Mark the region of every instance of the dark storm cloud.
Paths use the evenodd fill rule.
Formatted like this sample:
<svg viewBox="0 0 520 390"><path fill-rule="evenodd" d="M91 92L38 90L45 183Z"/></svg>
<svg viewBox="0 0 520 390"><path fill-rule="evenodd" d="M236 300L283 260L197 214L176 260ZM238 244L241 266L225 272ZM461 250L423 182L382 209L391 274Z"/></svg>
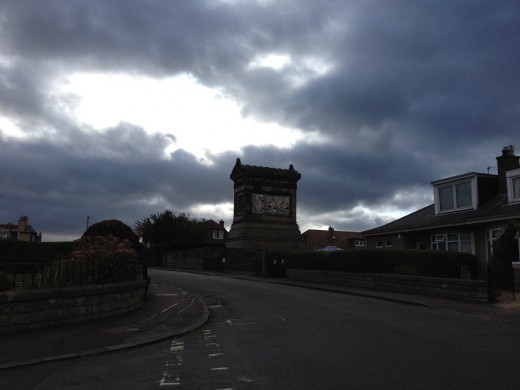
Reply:
<svg viewBox="0 0 520 390"><path fill-rule="evenodd" d="M217 2L213 1L9 1L0 5L0 115L14 119L29 137L24 139L0 138L1 218L14 219L22 212L41 221L45 228L75 231L87 215L121 219L128 223L169 206L183 212L195 203L231 202L232 186L228 176L238 154L234 152L208 156L214 164L205 164L185 151L178 150L168 159L163 158L164 149L176 135L151 136L141 128L125 123L99 133L79 125L69 116L77 98L55 100L53 85L76 72L128 73L158 78L187 72L204 84L217 87L243 104L243 115L291 126L309 134L325 135L329 143L304 142L287 149L248 147L243 150L243 163L287 168L291 162L302 174L299 201L306 215L343 210L345 228L368 227L366 217L354 206L379 207L388 203L397 207L425 206L428 182L445 176L493 166L502 146L514 144L520 149L520 43L520 7L517 1L348 1ZM260 56L273 53L287 55L291 61L279 69L250 66ZM407 191L411 194L406 201L396 195ZM372 226L386 219L370 220Z"/></svg>
<svg viewBox="0 0 520 390"><path fill-rule="evenodd" d="M0 181L2 185L2 216L10 221L22 214L29 215L34 226L45 225L47 230L81 233L87 216L92 216L92 221L115 218L122 219L131 226L137 220L168 208L176 212L188 211L194 203L207 203L209 194L213 202L226 202L232 195L232 183L229 179L229 174L234 162L231 156L221 158L222 165L204 166L191 155L177 151L170 160L163 157L166 140L160 136L149 136L141 129L125 123L93 138L79 131L63 143L56 144L46 141L16 141L0 138L0 147L3 152L0 157L1 166L10 168L0 171Z"/></svg>
<svg viewBox="0 0 520 390"><path fill-rule="evenodd" d="M403 157L390 153L380 153L376 150L362 154L345 153L342 148L328 145L316 146L301 144L289 150L270 148L249 147L244 149L244 157L241 163L253 165L261 165L267 161L274 166L287 169L291 163L297 171L301 173L302 177L298 184L299 192L299 205L300 209L304 208L306 213L322 213L328 210L346 210L354 208L361 203L366 207L381 207L394 194L400 190L411 189L423 185L427 186L434 176L434 168L423 164L419 158L409 157L407 163L403 163ZM405 207L411 207L409 201ZM403 206L398 203L393 206Z"/></svg>

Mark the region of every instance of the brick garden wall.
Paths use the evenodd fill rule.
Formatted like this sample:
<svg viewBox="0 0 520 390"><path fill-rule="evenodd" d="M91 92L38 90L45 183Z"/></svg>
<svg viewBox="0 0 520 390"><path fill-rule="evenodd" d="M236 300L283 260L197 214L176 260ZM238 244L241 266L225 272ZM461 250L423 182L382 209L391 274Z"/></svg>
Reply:
<svg viewBox="0 0 520 390"><path fill-rule="evenodd" d="M36 290L29 290L9 291L0 293L0 333L8 333L22 330L57 326L103 318L134 310L143 304L145 298L146 284L145 280L138 281L68 288L59 288Z"/></svg>

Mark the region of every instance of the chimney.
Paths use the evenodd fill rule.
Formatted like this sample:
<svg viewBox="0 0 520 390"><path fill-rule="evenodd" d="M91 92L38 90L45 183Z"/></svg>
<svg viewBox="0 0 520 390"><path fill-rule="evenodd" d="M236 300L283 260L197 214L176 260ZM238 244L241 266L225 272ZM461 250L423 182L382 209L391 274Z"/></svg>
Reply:
<svg viewBox="0 0 520 390"><path fill-rule="evenodd" d="M20 232L24 232L26 231L26 227L28 223L28 217L23 215L19 218L18 225L18 231Z"/></svg>
<svg viewBox="0 0 520 390"><path fill-rule="evenodd" d="M334 234L334 228L333 228L330 226L328 230L327 239L327 243L330 245L334 245L336 240L336 238Z"/></svg>
<svg viewBox="0 0 520 390"><path fill-rule="evenodd" d="M498 180L499 184L499 194L507 194L507 188L506 173L507 171L520 168L520 157L515 155L514 145L510 145L503 148L502 155L497 157Z"/></svg>

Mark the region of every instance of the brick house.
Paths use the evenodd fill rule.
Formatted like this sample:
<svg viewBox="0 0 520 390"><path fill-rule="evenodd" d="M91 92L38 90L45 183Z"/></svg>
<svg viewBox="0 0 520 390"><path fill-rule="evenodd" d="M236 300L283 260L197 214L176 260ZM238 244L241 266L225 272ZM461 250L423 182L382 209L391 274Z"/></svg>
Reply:
<svg viewBox="0 0 520 390"><path fill-rule="evenodd" d="M209 243L226 245L225 244L227 237L228 233L224 226L224 221L222 220L218 223L210 219L211 220L206 220L200 223L206 231L205 236L205 242Z"/></svg>
<svg viewBox="0 0 520 390"><path fill-rule="evenodd" d="M336 247L343 250L352 249L363 249L365 246L365 241L363 237L359 232L337 231L331 227L327 230L320 230L310 229L301 234L306 249L319 250L328 247Z"/></svg>
<svg viewBox="0 0 520 390"><path fill-rule="evenodd" d="M513 146L508 146L502 149L502 155L497 157L498 175L471 172L431 182L434 195L434 203L385 225L363 232L368 248L427 249L468 252L476 255L479 260L481 273L484 274L485 264L491 259L494 242L500 238L505 229L513 223L520 224L520 157L515 155ZM513 260L517 284L520 276L520 242L518 233L515 238L518 249Z"/></svg>

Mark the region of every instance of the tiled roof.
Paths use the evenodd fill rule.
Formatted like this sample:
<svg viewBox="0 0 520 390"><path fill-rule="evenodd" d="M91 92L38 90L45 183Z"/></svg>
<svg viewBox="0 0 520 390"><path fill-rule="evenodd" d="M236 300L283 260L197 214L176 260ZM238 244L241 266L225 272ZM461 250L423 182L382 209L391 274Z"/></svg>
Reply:
<svg viewBox="0 0 520 390"><path fill-rule="evenodd" d="M0 228L1 228L8 230L14 230L18 231L19 229L18 225L10 223L6 224L0 224ZM36 233L36 232L31 225L26 225L25 228L25 230L19 232L26 233Z"/></svg>
<svg viewBox="0 0 520 390"><path fill-rule="evenodd" d="M202 222L200 224L210 229L222 230L226 230L225 228L215 221L211 219L209 220L205 220Z"/></svg>
<svg viewBox="0 0 520 390"><path fill-rule="evenodd" d="M504 220L516 218L520 218L520 203L512 204L508 204L507 195L502 194L494 197L476 209L472 210L435 215L434 204L430 205L385 225L362 232L364 236L376 235L384 233L393 233L417 230L424 230L437 227L473 224L498 220Z"/></svg>
<svg viewBox="0 0 520 390"><path fill-rule="evenodd" d="M334 240L333 244L329 241L330 231L326 230L320 230L310 229L301 234L306 239L306 246L309 248L323 248L332 244L347 250L347 244L349 239L361 239L362 235L358 232L336 231L335 229L333 232Z"/></svg>

